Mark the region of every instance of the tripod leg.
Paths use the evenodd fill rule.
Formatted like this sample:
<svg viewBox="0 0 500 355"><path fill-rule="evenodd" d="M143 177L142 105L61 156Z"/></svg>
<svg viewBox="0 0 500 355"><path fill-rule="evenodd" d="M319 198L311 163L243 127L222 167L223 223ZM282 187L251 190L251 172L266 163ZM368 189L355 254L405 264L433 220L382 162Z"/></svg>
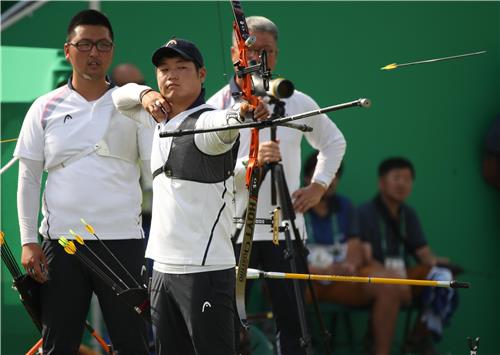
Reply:
<svg viewBox="0 0 500 355"><path fill-rule="evenodd" d="M307 280L307 284L314 310L321 332L323 336L323 341L325 349L325 354L328 355L332 353L331 351L330 342L332 338L332 334L327 330L318 304L316 292L314 288L312 280ZM310 273L306 260L305 262L305 254L299 253L298 257L302 264L304 269L307 274L311 274ZM300 240L301 247L305 248Z"/></svg>
<svg viewBox="0 0 500 355"><path fill-rule="evenodd" d="M291 201L290 196L287 192L288 188L285 180L282 165L278 164L275 164L272 169L274 173L281 208L283 223L288 226L294 216L293 209L291 209ZM302 337L300 338L301 345L309 354L310 350L310 337L308 333L308 330L304 306L304 296L298 280L293 280L293 284L294 292L297 304L297 308ZM285 257L289 259L291 272L293 273L297 273L297 264L295 258L297 254L292 242L289 228L287 226L284 231L287 251Z"/></svg>
<svg viewBox="0 0 500 355"><path fill-rule="evenodd" d="M309 269L306 260L307 250L303 243L298 230L295 224L295 214L290 194L284 173L282 164L276 164L271 168L274 171L281 208L283 220L289 221L292 230L295 238L295 246L293 245L288 228L285 232L285 237L289 253L291 269L293 273L297 272L298 264L309 274ZM326 329L325 324L318 306L316 294L311 280L307 280L307 286L310 292L312 301L317 319L323 336L323 341L326 355L331 354L330 343L331 336ZM301 325L303 337L309 338L306 327L304 305L304 296L297 282L297 287L294 286L297 297L297 304L299 311L299 318L304 320ZM294 279L294 282L299 281Z"/></svg>

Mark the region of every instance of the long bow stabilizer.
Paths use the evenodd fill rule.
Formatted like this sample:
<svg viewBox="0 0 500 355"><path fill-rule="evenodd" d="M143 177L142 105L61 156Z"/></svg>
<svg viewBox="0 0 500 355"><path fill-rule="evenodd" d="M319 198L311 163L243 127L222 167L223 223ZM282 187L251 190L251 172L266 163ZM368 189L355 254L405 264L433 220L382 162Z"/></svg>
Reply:
<svg viewBox="0 0 500 355"><path fill-rule="evenodd" d="M262 278L277 279L293 279L306 280L325 281L348 282L358 283L379 284L405 285L416 286L438 287L449 288L470 288L470 284L466 282L459 282L455 280L447 281L425 280L397 278L364 277L356 276L325 275L315 274L286 273L280 272L268 272L256 269L247 269L247 278L252 279Z"/></svg>
<svg viewBox="0 0 500 355"><path fill-rule="evenodd" d="M229 130L249 128L257 128L259 129L276 126L285 126L289 122L325 113L339 110L354 107L368 108L371 107L371 100L366 98L360 98L360 99L344 103L326 107L298 114L272 120L244 123L238 125L215 127L207 129L187 129L183 130L167 131L160 133L160 137L170 137L188 135L211 132ZM309 126L303 125L303 126L307 127Z"/></svg>

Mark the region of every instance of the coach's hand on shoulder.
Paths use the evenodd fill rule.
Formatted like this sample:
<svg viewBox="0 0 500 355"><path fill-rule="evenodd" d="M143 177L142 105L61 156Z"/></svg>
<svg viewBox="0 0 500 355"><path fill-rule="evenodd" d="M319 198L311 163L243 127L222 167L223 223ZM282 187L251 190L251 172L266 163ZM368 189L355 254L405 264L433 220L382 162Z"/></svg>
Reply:
<svg viewBox="0 0 500 355"><path fill-rule="evenodd" d="M170 111L171 111L171 106L166 100L160 93L153 90L149 90L141 95L141 103L144 109L154 118L156 122L161 122L167 119Z"/></svg>
<svg viewBox="0 0 500 355"><path fill-rule="evenodd" d="M39 243L28 243L23 245L22 250L21 262L26 271L29 276L35 280L40 283L45 283L48 279L48 266L47 261L45 256Z"/></svg>

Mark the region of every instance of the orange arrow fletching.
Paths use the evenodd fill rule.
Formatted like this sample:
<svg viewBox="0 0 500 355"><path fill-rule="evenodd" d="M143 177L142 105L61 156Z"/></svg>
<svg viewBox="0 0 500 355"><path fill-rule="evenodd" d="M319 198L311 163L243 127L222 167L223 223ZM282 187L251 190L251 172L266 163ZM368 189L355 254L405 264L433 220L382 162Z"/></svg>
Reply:
<svg viewBox="0 0 500 355"><path fill-rule="evenodd" d="M76 251L72 250L69 246L68 244L68 246L64 247L64 249L67 253L71 255L75 254Z"/></svg>
<svg viewBox="0 0 500 355"><path fill-rule="evenodd" d="M75 253L76 251L76 247L73 241L68 241L67 247Z"/></svg>
<svg viewBox="0 0 500 355"><path fill-rule="evenodd" d="M4 232L2 231L0 231L0 245L3 245L4 243Z"/></svg>

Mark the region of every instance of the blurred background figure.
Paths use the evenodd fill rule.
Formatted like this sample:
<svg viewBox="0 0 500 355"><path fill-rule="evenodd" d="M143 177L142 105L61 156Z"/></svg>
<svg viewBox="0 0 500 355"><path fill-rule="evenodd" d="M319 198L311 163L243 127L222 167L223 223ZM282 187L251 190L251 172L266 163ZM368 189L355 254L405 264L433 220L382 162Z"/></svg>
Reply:
<svg viewBox="0 0 500 355"><path fill-rule="evenodd" d="M320 202L308 211L305 216L308 236L308 247L310 254L308 259L310 272L320 274L358 276L397 277L395 273L368 262L365 258L360 237L360 229L357 213L349 198L336 193L336 189L342 174L343 168L342 164L335 178ZM319 302L326 303L333 303L351 307L370 307L371 314L369 332L373 338L373 353L380 355L390 353L391 346L398 313L401 305L409 303L410 297L409 289L394 285L369 284L336 282L314 282L314 288ZM317 160L317 154L313 154L307 161L304 168L304 179L306 184L311 179Z"/></svg>
<svg viewBox="0 0 500 355"><path fill-rule="evenodd" d="M134 65L130 63L123 63L118 65L113 69L112 74L112 81L118 86L122 86L128 83L134 83L142 85L145 83L144 77L141 71Z"/></svg>
<svg viewBox="0 0 500 355"><path fill-rule="evenodd" d="M416 279L449 280L453 278L448 259L436 256L431 249L423 232L418 215L414 209L407 204L407 200L411 193L416 174L413 164L408 159L401 157L392 157L381 162L378 169L378 194L372 199L359 207L360 235L363 245L365 262L374 271L382 271L393 277ZM431 335L436 339L441 339L443 327L448 323L450 318L457 306L457 293L453 289L435 288L423 288L412 287L412 294L398 298L399 305L407 304L411 296L413 305L419 307L419 315L414 329L407 342L407 350L429 353L434 353ZM396 321L397 312L383 314L386 321ZM400 290L411 291L405 286L398 286ZM378 341L375 336L375 347ZM375 335L378 330L374 328Z"/></svg>
<svg viewBox="0 0 500 355"><path fill-rule="evenodd" d="M349 198L336 193L336 187L342 175L343 169L342 163L327 191L322 197L319 203L312 207L305 215L308 238L309 260L309 268L311 273L330 274L353 275L363 262L359 232L359 226L356 211ZM317 152L309 157L304 166L304 181L306 185L310 183L317 161ZM327 288L323 285L340 286L341 283L326 283L315 282L318 297L322 297Z"/></svg>

